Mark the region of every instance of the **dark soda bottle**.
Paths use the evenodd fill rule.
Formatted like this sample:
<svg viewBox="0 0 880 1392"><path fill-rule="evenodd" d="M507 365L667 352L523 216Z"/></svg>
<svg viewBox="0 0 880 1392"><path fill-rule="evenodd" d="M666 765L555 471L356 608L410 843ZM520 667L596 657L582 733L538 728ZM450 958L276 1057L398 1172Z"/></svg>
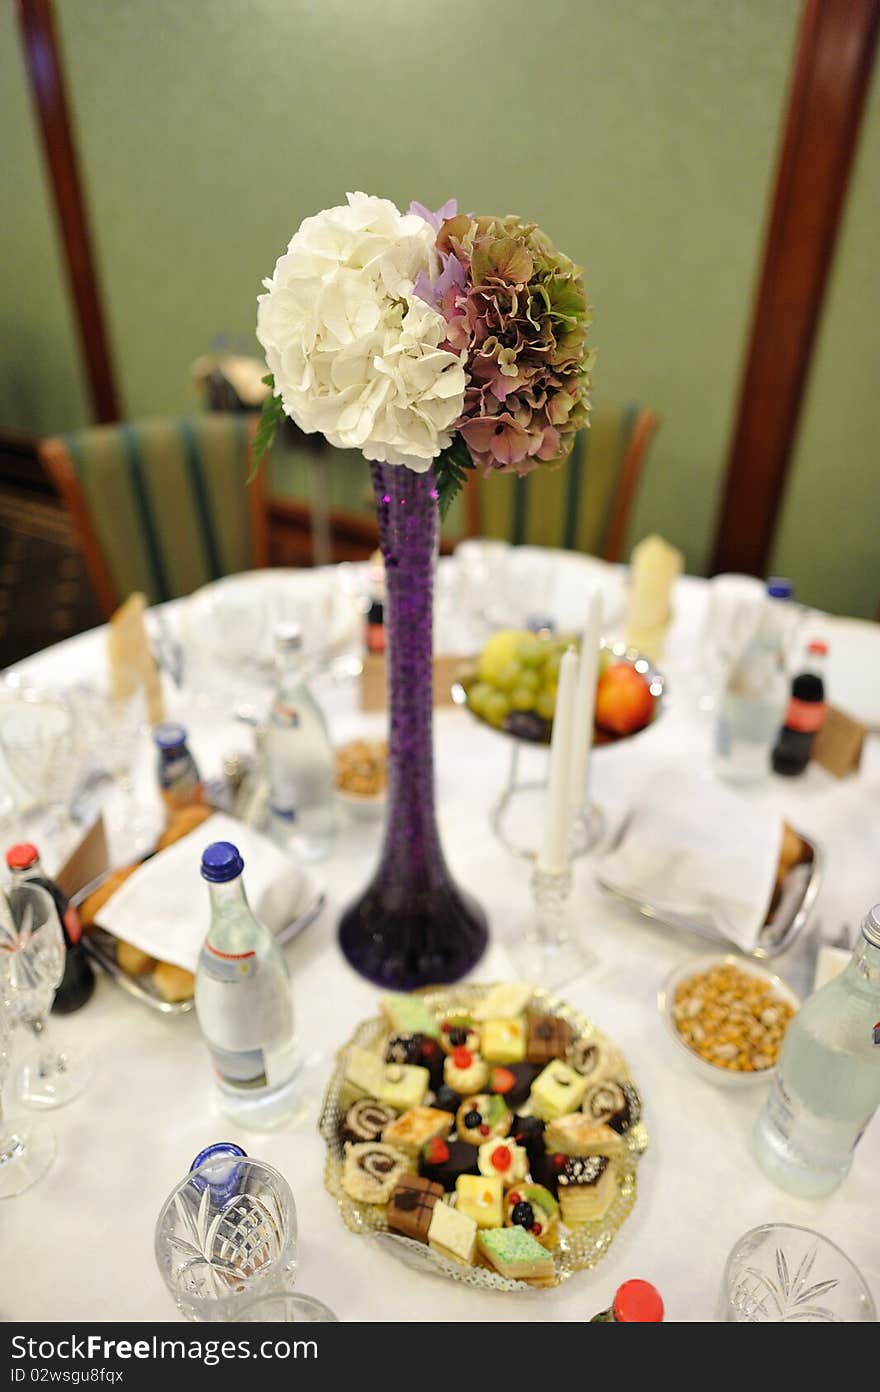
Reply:
<svg viewBox="0 0 880 1392"><path fill-rule="evenodd" d="M82 926L77 912L58 885L46 876L42 868L36 847L29 843L21 843L8 849L5 862L12 873L13 883L33 882L46 889L54 900L63 931L66 947L64 973L51 1007L54 1014L68 1014L80 1009L92 996L95 984L94 974L82 942Z"/></svg>
<svg viewBox="0 0 880 1392"><path fill-rule="evenodd" d="M825 699L824 667L828 649L826 642L812 641L807 645L805 666L794 679L783 725L772 754L772 765L775 772L787 776L795 776L804 772L810 759L815 738L824 721L826 708Z"/></svg>

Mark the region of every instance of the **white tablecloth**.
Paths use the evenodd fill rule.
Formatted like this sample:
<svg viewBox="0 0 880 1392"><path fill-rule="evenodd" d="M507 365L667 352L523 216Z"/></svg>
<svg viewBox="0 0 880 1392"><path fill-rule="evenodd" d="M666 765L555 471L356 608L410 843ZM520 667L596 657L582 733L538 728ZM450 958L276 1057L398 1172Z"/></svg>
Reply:
<svg viewBox="0 0 880 1392"><path fill-rule="evenodd" d="M282 1170L295 1192L300 1224L299 1287L329 1303L343 1320L583 1320L607 1305L619 1282L637 1275L658 1285L670 1320L713 1320L725 1258L737 1237L754 1225L776 1219L814 1227L842 1246L863 1272L880 1307L880 1206L877 1202L880 1119L874 1119L858 1150L850 1176L836 1194L821 1202L799 1201L774 1188L759 1172L750 1150L750 1131L766 1090L728 1091L702 1082L664 1033L656 1009L656 992L669 970L706 950L697 940L680 939L616 906L593 885L589 859L576 862L574 899L600 963L564 993L621 1046L644 1096L650 1147L640 1166L638 1202L602 1264L554 1290L516 1296L484 1291L413 1273L368 1239L348 1233L322 1183L324 1148L314 1126L318 1100L335 1052L357 1021L375 1012L378 992L349 969L334 945L336 913L366 881L377 855L379 829L375 823L350 824L320 872L329 896L325 914L288 951L302 1041L318 1060L305 1077L314 1098L311 1116L292 1129L259 1136L243 1132L220 1115L194 1014L168 1019L147 1011L101 977L92 1003L75 1017L52 1020L57 1037L93 1048L98 1065L91 1091L48 1118L57 1135L58 1156L50 1175L24 1195L0 1205L4 1273L0 1283L0 1317L18 1320L161 1320L176 1316L153 1259L153 1226L163 1200L199 1150L212 1141L232 1138ZM474 976L487 981L512 975L504 944L528 911L528 866L510 856L489 833L488 811L506 773L508 743L458 710L443 710L436 719L437 806L448 860L457 880L477 894L491 915L492 946ZM871 886L872 867L879 863L880 740L871 740L859 776L838 784L813 767L800 780L771 779L751 795L775 803L794 825L820 842L827 853L826 879L815 916L827 938L856 920L880 890ZM679 584L667 658L668 708L655 728L629 744L600 751L593 760L593 795L610 812L623 808L650 766L663 757L697 765L707 757L711 724L694 713L694 649L705 602L705 582L686 579ZM20 666L21 671L39 682L93 679L103 660L101 631L68 641ZM357 714L355 687L327 683L322 689L335 735L344 738L370 724ZM188 720L197 757L216 769L219 732L202 731L192 700L177 698L176 710ZM805 943L777 963L779 972L802 991L812 973L812 958ZM243 747L242 727L231 724L221 733L227 747Z"/></svg>

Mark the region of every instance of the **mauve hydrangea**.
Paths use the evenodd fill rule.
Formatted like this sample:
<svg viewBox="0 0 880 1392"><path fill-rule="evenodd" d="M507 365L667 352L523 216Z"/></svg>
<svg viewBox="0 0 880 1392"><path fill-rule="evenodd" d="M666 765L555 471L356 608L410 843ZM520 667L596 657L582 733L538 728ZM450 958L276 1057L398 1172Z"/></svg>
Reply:
<svg viewBox="0 0 880 1392"><path fill-rule="evenodd" d="M555 246L534 223L525 223L513 215L502 218L457 214L449 203L436 215L416 204L410 210L436 225L441 215L451 213L438 228L436 246L441 268L438 277L417 276L413 291L444 316L447 326L446 348L464 354L468 379L461 416L456 424L474 462L485 469L526 473L538 466L560 463L570 453L576 431L588 423L591 368L595 354L585 343L591 315L581 270Z"/></svg>

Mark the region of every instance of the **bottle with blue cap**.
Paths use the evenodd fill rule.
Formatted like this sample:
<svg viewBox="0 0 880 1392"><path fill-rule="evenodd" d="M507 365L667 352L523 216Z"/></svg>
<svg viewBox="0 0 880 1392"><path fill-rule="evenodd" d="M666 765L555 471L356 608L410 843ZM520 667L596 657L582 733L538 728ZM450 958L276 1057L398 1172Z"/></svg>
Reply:
<svg viewBox="0 0 880 1392"><path fill-rule="evenodd" d="M746 783L766 777L770 770L772 750L784 716L789 686L786 668L786 650L790 624L792 585L788 579L777 577L768 581L766 601L752 638L732 665L722 699L715 734L714 762L717 772L728 781Z"/></svg>
<svg viewBox="0 0 880 1392"><path fill-rule="evenodd" d="M161 794L166 807L171 811L203 802L203 783L198 767L188 747L186 727L176 722L164 722L154 727L153 736L158 752L158 780Z"/></svg>
<svg viewBox="0 0 880 1392"><path fill-rule="evenodd" d="M249 906L242 879L243 861L238 849L230 842L216 842L204 849L201 872L209 887L212 920L200 954L195 983L195 1006L200 1028L209 1051L225 1112L242 1125L268 1130L284 1121L296 1105L294 1081L298 1066L291 985L285 958L272 933L256 917Z"/></svg>

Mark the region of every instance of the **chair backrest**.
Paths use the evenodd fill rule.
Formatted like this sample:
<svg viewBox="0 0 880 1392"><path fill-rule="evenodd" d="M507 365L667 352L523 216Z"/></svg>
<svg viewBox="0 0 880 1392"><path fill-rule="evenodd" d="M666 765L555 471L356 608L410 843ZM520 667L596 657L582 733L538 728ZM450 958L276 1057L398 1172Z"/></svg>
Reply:
<svg viewBox="0 0 880 1392"><path fill-rule="evenodd" d="M265 564L267 547L261 476L246 487L254 421L242 415L212 413L194 417L97 426L41 443L40 456L70 511L101 608L106 615L132 591L141 590L152 604L182 595L219 576Z"/></svg>
<svg viewBox="0 0 880 1392"><path fill-rule="evenodd" d="M512 474L495 474L469 483L468 533L501 538L516 544L529 544L578 550L618 561L647 449L660 420L654 412L631 405L621 408L603 408L593 412L590 428L578 432L570 458L558 469L539 469L522 478Z"/></svg>

